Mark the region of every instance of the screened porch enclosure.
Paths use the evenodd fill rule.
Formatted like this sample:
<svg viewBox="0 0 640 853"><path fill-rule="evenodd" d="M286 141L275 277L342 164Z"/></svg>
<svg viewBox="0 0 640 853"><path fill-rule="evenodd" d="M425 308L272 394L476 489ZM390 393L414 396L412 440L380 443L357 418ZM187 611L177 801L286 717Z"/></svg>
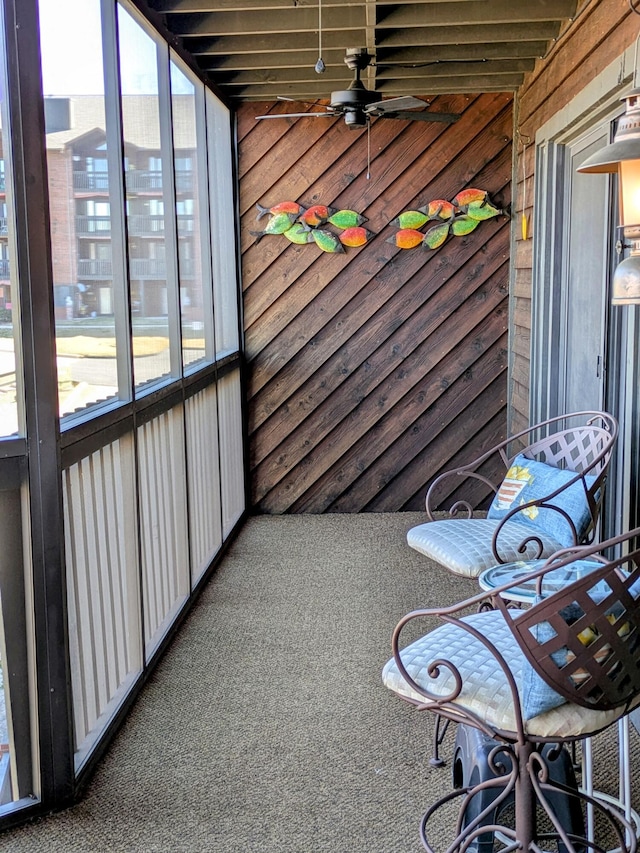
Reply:
<svg viewBox="0 0 640 853"><path fill-rule="evenodd" d="M536 131L575 95L585 108L582 90L594 67L607 67L636 40L638 19L617 0L538 0L511 6L500 0L329 3L335 26L328 39L327 76L305 89L316 58L318 4L313 0L284 5L265 0L0 0L0 830L76 800L208 580L231 548L250 508L272 513L356 513L419 509L428 477L497 440L528 417L540 390L540 364L530 364L530 337L540 329L532 307L532 266L545 260L545 246L519 227L521 214L534 223ZM256 239L256 206L285 201L334 204L364 215L373 237L367 245L341 255L277 238ZM378 56L367 72L367 87L385 97L404 93L420 96L427 110L454 112L456 123L377 121L355 135L339 114L311 122L333 88L350 85L343 50L361 43ZM453 198L465 187L479 187L500 205L502 214L431 252L405 252L387 239L394 218L408 208ZM629 433L621 469L637 480L637 434ZM264 569L259 558L242 577L263 608L257 576ZM281 93L312 100L301 117L275 97ZM630 82L630 61L616 69L615 95ZM637 397L624 401L613 412L637 420ZM557 370L543 360L544 379L556 387ZM602 31L615 35L594 45L589 38ZM279 121L256 121L257 113L279 115ZM584 214L585 235L596 218Z"/></svg>
<svg viewBox="0 0 640 853"><path fill-rule="evenodd" d="M245 514L245 462L236 245L232 112L130 3L84 0L8 2L1 5L2 164L0 254L5 260L0 311L0 620L0 826L73 799ZM83 39L60 39L61 25L73 19Z"/></svg>

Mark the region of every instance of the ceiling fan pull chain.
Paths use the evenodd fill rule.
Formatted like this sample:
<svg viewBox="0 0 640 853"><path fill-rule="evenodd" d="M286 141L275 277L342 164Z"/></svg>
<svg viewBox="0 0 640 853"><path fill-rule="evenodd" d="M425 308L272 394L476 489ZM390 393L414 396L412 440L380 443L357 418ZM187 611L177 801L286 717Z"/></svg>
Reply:
<svg viewBox="0 0 640 853"><path fill-rule="evenodd" d="M322 0L318 0L318 27L319 55L315 67L315 71L319 74L324 73L326 67L322 57Z"/></svg>

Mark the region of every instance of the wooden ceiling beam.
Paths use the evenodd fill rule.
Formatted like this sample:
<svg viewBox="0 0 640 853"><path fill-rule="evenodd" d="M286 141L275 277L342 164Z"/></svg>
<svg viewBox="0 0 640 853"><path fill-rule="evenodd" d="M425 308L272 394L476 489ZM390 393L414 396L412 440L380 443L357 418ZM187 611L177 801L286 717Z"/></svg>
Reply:
<svg viewBox="0 0 640 853"><path fill-rule="evenodd" d="M313 64L306 68L284 69L257 69L250 71L216 73L216 79L222 85L229 86L282 84L291 83L300 83L304 84L314 81L319 81L324 95L330 90L346 89L353 79L351 72L343 64L343 68L329 68L320 76L315 73L314 69L315 59Z"/></svg>
<svg viewBox="0 0 640 853"><path fill-rule="evenodd" d="M184 39L184 47L195 56L205 55L228 55L276 53L289 53L294 54L302 50L313 50L317 52L318 42L317 33L299 33L293 40L290 35L266 35L228 36L217 38ZM345 39L347 36L352 47L364 44L365 34L364 28L355 28L347 33L323 33L323 44L328 48L340 48L344 54Z"/></svg>
<svg viewBox="0 0 640 853"><path fill-rule="evenodd" d="M302 68L314 68L317 58L318 51L316 46L314 50L294 51L288 52L220 55L202 54L198 56L198 63L201 68L223 72L259 69ZM329 49L323 45L323 59L327 68L346 68L344 62L345 52L344 47Z"/></svg>
<svg viewBox="0 0 640 853"><path fill-rule="evenodd" d="M172 13L176 14L217 11L243 11L276 10L281 9L290 11L294 6L292 0L148 0L149 6L159 13ZM385 2L378 5L391 6L396 6L438 4L445 2L458 3L458 4L476 2L478 0L411 0L411 2ZM340 8L347 6L362 6L368 2L375 2L378 6L377 0L322 0L323 9ZM295 8L306 7L317 9L318 0L295 0Z"/></svg>
<svg viewBox="0 0 640 853"><path fill-rule="evenodd" d="M534 66L534 60L520 60L514 63L504 61L472 63L442 63L426 68L393 70L389 69L378 73L375 88L381 92L390 81L399 81L398 85L422 88L443 79L478 76L486 79L488 76L522 74L532 70ZM321 77L316 76L313 65L300 69L257 69L237 72L231 71L216 74L217 84L227 87L236 87L261 85L278 87L278 91L287 84L299 84L307 87L312 83L317 82L320 88L318 93L327 95L331 91L347 88L353 78L347 68L328 68Z"/></svg>
<svg viewBox="0 0 640 853"><path fill-rule="evenodd" d="M523 24L544 21L553 21L559 25L561 21L573 16L576 8L576 0L556 0L552 4L546 0L526 0L526 2L514 2L514 0L476 0L466 3L442 3L430 5L420 5L405 3L388 6L382 4L378 6L378 28L395 28L434 26L451 26L481 24L500 24L506 22Z"/></svg>
<svg viewBox="0 0 640 853"><path fill-rule="evenodd" d="M317 3L315 8L292 7L288 10L242 12L238 11L167 15L167 23L171 31L178 35L225 36L280 34L315 33L317 41L318 21ZM364 9L361 3L359 6L341 6L333 9L331 14L323 15L323 32L340 31L356 28L366 28Z"/></svg>
<svg viewBox="0 0 640 853"><path fill-rule="evenodd" d="M458 45L431 45L427 53L423 47L411 47L386 49L379 45L377 49L376 63L380 68L388 64L399 68L403 66L423 65L431 61L439 61L457 60L463 57L467 59L484 59L491 60L517 58L540 58L547 51L547 41L535 41L483 43L466 44L462 46Z"/></svg>
<svg viewBox="0 0 640 853"><path fill-rule="evenodd" d="M531 58L524 59L493 60L481 61L456 61L436 62L410 68L394 66L378 67L377 81L393 80L397 78L406 79L412 78L425 79L478 75L524 73L534 70L535 60Z"/></svg>
<svg viewBox="0 0 640 853"><path fill-rule="evenodd" d="M182 14L195 13L203 13L215 11L222 12L246 12L283 10L290 11L295 8L308 7L317 9L318 0L296 0L294 8L292 0L150 0L149 5L160 13ZM323 8L343 8L347 6L362 6L364 0L323 0Z"/></svg>
<svg viewBox="0 0 640 853"><path fill-rule="evenodd" d="M486 77L470 77L448 78L441 80L424 81L421 86L420 81L410 80L380 85L379 90L389 97L408 95L428 97L439 94L464 94L474 92L514 91L522 83L523 75L490 75ZM230 99L265 101L280 96L302 101L321 98L326 99L330 93L321 84L312 82L306 86L302 84L284 83L278 86L253 84L244 86L227 85L224 90ZM292 106L292 112L297 110Z"/></svg>
<svg viewBox="0 0 640 853"><path fill-rule="evenodd" d="M377 90L387 95L403 94L428 95L439 93L453 94L475 91L512 91L518 88L523 82L523 74L513 73L486 75L474 74L466 76L459 76L417 80L413 79L388 81L380 81Z"/></svg>
<svg viewBox="0 0 640 853"><path fill-rule="evenodd" d="M526 25L509 24L495 25L470 25L443 27L428 27L401 29L378 30L378 46L385 47L396 46L400 47L423 46L439 44L445 45L540 40L547 42L558 36L558 27L555 23L539 22Z"/></svg>

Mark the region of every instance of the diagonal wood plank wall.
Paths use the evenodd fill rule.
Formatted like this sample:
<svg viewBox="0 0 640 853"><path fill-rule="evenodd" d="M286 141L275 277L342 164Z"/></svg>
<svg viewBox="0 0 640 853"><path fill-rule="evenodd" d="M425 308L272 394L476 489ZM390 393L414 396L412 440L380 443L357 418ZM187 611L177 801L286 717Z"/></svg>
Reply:
<svg viewBox="0 0 640 853"><path fill-rule="evenodd" d="M495 93L477 96L452 95L437 98L432 109L463 114L454 125L376 119L370 132L371 167L367 180L367 132L349 130L339 118L255 121L255 116L268 111L286 112L292 105L247 103L238 110L238 124L242 259L252 494L255 510L267 513L389 511L421 509L427 484L438 472L471 459L505 435L510 220L505 215L486 221L467 237L452 237L438 250L401 250L387 241L397 230L388 223L400 213L438 198L450 199L468 185L483 188L503 207L510 202L512 114L511 94ZM267 217L256 222L256 202L268 207L285 200L353 209L368 217L367 227L375 234L365 246L338 254L323 253L314 245L295 246L282 236L267 235L258 241L250 232L264 227ZM488 495L481 486L472 499L480 506Z"/></svg>

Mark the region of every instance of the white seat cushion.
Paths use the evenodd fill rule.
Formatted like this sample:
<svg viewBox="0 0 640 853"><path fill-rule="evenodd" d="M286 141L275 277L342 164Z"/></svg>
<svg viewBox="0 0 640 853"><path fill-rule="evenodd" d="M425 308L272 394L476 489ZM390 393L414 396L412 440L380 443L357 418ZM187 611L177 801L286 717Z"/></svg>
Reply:
<svg viewBox="0 0 640 853"><path fill-rule="evenodd" d="M441 666L438 677L430 678L427 667L435 660L449 660L460 672L462 679L462 691L453 703L471 712L495 729L512 732L517 728L512 697L506 676L489 650L483 643L461 627L446 623L401 650L401 657L409 674L422 688L439 697L448 695L454 689L454 679L447 667ZM610 711L596 711L570 703L565 703L525 721L525 730L530 734L541 737L583 737L600 730L613 722L623 714L623 708ZM489 638L504 657L520 692L522 688L524 669L529 665L499 610L469 615L463 619ZM403 679L393 658L385 665L382 675L384 684L394 692L419 704L428 704L428 700L414 689ZM516 618L521 611L513 611Z"/></svg>
<svg viewBox="0 0 640 853"><path fill-rule="evenodd" d="M407 543L414 549L444 566L454 573L475 578L485 569L495 566L497 561L491 547L492 537L500 521L496 519L471 518L467 519L444 519L425 523L410 529L407 534ZM561 543L528 524L510 521L505 523L499 535L498 548L503 562L534 559L538 555L536 542L529 543L524 555L516 549L526 539L536 535L543 544L542 557L547 557L563 547Z"/></svg>

